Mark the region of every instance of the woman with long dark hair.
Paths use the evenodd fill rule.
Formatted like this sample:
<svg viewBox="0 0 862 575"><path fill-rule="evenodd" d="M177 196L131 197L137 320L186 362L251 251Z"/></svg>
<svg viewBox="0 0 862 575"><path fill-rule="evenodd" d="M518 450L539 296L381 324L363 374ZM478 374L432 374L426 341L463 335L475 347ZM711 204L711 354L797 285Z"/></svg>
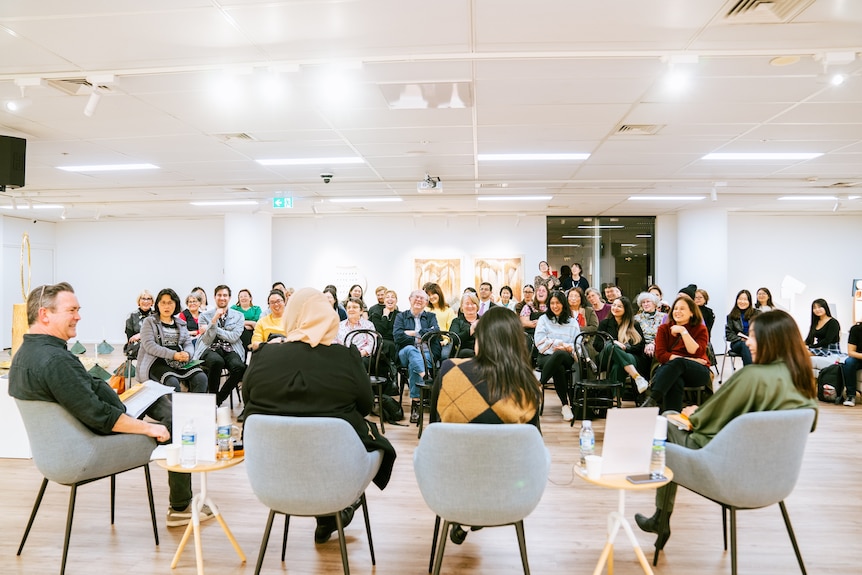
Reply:
<svg viewBox="0 0 862 575"><path fill-rule="evenodd" d="M817 409L816 386L809 356L794 319L784 311L774 310L752 318L747 344L753 358L753 363L734 373L702 407L690 406L681 412L689 418L691 427L688 431L679 429L674 423L669 423L667 440L690 449L699 449L707 445L731 420L746 413L792 409ZM677 485L672 483L657 490L656 499L657 511L652 517L636 514L636 522L642 530L658 534L657 547L661 547L670 535L669 517L672 512ZM667 494L668 500L664 522L660 523L660 508ZM816 425L816 417L811 431Z"/></svg>
<svg viewBox="0 0 862 575"><path fill-rule="evenodd" d="M650 396L641 406L646 407L659 405L667 409L679 411L682 407L684 387L711 386L709 363L706 351L709 339L699 308L689 296L682 294L673 303L670 321L659 326L655 341L655 358L661 364L653 376Z"/></svg>
<svg viewBox="0 0 862 575"><path fill-rule="evenodd" d="M756 292L756 299L755 308L762 313L776 309L776 307L772 299L771 291L765 287L761 287Z"/></svg>
<svg viewBox="0 0 862 575"><path fill-rule="evenodd" d="M607 354L612 354L608 376L611 381L623 381L623 372L631 377L635 384L639 393L643 393L648 388L648 381L637 371L637 365L641 364L645 345L645 337L640 325L634 320L630 300L624 296L613 300L610 313L598 326L598 331L608 333L614 340L614 345L604 348L604 340L597 338L595 342L596 350L600 352L599 365L604 365Z"/></svg>
<svg viewBox="0 0 862 575"><path fill-rule="evenodd" d="M565 295L562 291L553 291L550 295L548 309L538 320L535 332L535 343L538 353L538 366L541 372L541 385L543 386L553 377L555 390L562 404L561 413L565 421L571 421L573 417L568 395L568 379L567 372L574 365L574 339L581 332L577 322L572 316Z"/></svg>
<svg viewBox="0 0 862 575"><path fill-rule="evenodd" d="M752 295L748 290L744 289L738 292L735 305L727 317L725 330L726 340L729 344L730 350L742 358L744 366L752 363L752 357L744 340L748 335L750 322L754 317L760 313L752 304Z"/></svg>
<svg viewBox="0 0 862 575"><path fill-rule="evenodd" d="M436 283L429 283L425 285L424 290L428 295L429 300L427 310L435 314L441 331L449 331L452 323L456 317L456 313L448 304L440 286Z"/></svg>
<svg viewBox="0 0 862 575"><path fill-rule="evenodd" d="M538 409L540 404L541 390L533 374L522 327L517 315L501 307L494 307L485 312L475 328L475 356L469 359L445 360L432 390L431 409L431 422L501 424L516 423L528 423L539 427ZM453 524L449 539L460 545L468 533L458 524Z"/></svg>
<svg viewBox="0 0 862 575"><path fill-rule="evenodd" d="M828 303L822 297L812 301L810 329L805 340L811 355L824 356L840 353L839 341L840 323L831 315Z"/></svg>

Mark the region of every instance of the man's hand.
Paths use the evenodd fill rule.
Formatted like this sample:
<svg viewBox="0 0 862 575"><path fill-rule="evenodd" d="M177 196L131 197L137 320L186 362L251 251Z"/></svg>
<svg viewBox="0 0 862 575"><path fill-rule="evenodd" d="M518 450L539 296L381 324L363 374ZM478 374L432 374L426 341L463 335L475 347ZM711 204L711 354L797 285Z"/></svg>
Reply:
<svg viewBox="0 0 862 575"><path fill-rule="evenodd" d="M151 423L148 430L144 433L148 436L155 438L158 442L162 443L166 442L171 439L170 433L164 425L160 424Z"/></svg>

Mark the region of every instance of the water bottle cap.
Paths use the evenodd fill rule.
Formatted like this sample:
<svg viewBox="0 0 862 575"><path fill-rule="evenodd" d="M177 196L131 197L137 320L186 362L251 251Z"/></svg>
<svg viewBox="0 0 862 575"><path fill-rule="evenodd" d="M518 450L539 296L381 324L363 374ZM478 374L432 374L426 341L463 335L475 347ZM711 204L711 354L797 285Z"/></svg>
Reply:
<svg viewBox="0 0 862 575"><path fill-rule="evenodd" d="M582 423L582 428L590 428L591 430L591 421L589 420L583 420Z"/></svg>

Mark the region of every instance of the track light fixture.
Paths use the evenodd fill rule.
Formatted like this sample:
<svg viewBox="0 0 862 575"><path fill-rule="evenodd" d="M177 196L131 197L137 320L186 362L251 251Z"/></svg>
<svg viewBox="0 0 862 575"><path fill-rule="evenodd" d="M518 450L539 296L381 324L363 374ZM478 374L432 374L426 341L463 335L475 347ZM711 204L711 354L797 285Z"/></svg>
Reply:
<svg viewBox="0 0 862 575"><path fill-rule="evenodd" d="M84 109L84 115L88 117L92 117L101 99L101 90L98 86L94 86L92 90L91 94L86 105Z"/></svg>

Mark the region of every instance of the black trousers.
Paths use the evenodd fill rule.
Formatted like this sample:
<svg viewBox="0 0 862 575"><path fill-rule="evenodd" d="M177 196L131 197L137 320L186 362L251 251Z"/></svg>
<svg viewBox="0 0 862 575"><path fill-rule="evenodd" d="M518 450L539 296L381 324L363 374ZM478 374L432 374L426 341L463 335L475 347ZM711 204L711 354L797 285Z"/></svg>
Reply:
<svg viewBox="0 0 862 575"><path fill-rule="evenodd" d="M708 367L687 358L679 357L664 364L657 369L652 379L653 396L664 410L671 410L679 412L682 410L684 389L686 385L693 387L702 385L710 388L710 371Z"/></svg>
<svg viewBox="0 0 862 575"><path fill-rule="evenodd" d="M233 351L207 349L201 357L208 371L208 392L216 394L216 400L217 406L223 402L237 386L244 374L246 366L242 358ZM226 367L230 373L225 385L219 388L222 369Z"/></svg>
<svg viewBox="0 0 862 575"><path fill-rule="evenodd" d="M563 406L569 404L568 381L567 370L571 368L574 364L574 359L571 353L563 350L556 350L551 355L538 354L538 366L541 372L541 384L544 385L549 379L553 378L555 390Z"/></svg>

